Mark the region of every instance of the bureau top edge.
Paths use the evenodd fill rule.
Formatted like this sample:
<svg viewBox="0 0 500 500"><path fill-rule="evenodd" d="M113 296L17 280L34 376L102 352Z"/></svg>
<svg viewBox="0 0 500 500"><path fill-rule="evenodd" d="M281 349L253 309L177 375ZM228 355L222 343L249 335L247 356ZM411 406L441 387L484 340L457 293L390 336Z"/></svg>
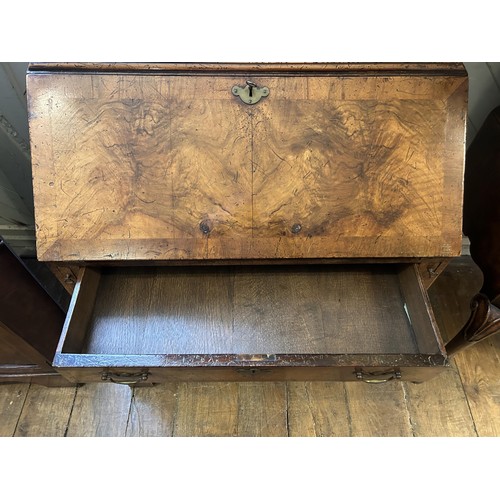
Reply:
<svg viewBox="0 0 500 500"><path fill-rule="evenodd" d="M172 74L229 73L241 73L310 74L344 74L364 76L368 74L408 75L441 75L468 76L463 63L318 63L186 63L130 63L116 62L112 63L96 62L89 63L79 62L34 62L29 64L28 73L60 72L97 73L149 73Z"/></svg>

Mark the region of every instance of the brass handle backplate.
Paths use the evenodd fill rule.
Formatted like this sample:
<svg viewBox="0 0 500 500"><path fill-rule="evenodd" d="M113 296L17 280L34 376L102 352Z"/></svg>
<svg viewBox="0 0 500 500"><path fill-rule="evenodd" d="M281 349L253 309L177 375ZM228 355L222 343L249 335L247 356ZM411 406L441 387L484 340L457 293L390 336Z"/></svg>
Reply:
<svg viewBox="0 0 500 500"><path fill-rule="evenodd" d="M129 373L117 372L113 373L107 372L103 372L101 375L101 380L105 381L109 381L117 384L132 385L148 380L148 372L133 373Z"/></svg>
<svg viewBox="0 0 500 500"><path fill-rule="evenodd" d="M391 380L399 380L402 378L401 371L398 369L388 371L384 371L366 372L362 369L358 369L354 372L356 379L369 383L376 384L383 383L387 382Z"/></svg>
<svg viewBox="0 0 500 500"><path fill-rule="evenodd" d="M232 86L232 93L237 96L239 96L242 101L247 104L255 104L261 100L261 98L269 96L269 87L258 87L254 82L247 80L246 82L246 86L244 87L238 85Z"/></svg>

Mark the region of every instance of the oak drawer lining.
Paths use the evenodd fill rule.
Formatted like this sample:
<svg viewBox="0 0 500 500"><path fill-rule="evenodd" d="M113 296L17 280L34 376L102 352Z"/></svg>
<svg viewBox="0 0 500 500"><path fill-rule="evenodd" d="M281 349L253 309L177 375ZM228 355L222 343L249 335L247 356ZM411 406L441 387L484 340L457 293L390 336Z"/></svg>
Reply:
<svg viewBox="0 0 500 500"><path fill-rule="evenodd" d="M99 355L128 356L168 356L174 358L180 356L227 356L236 362L244 356L263 355L275 356L368 355L442 355L439 336L431 320L425 297L418 297L419 283L412 265L331 266L311 266L178 268L152 267L114 267L85 271L77 289L72 310L77 308L82 301L88 305L83 313L87 318L68 316L58 351L62 354L84 354L98 359ZM96 274L101 276L96 286Z"/></svg>

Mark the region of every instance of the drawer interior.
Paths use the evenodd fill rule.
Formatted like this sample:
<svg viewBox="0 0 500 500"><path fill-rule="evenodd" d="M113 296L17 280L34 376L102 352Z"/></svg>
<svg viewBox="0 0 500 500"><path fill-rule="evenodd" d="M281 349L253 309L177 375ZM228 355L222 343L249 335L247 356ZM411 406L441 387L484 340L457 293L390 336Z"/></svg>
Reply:
<svg viewBox="0 0 500 500"><path fill-rule="evenodd" d="M436 328L426 294L414 265L348 265L196 267L107 267L82 269L58 349L58 354L115 355L249 355L342 354L443 355L442 341Z"/></svg>

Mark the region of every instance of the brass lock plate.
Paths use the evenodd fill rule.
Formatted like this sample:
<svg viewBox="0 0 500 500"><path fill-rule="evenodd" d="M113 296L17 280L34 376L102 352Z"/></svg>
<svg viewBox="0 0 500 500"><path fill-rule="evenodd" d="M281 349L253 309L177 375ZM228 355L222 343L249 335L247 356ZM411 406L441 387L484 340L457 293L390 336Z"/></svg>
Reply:
<svg viewBox="0 0 500 500"><path fill-rule="evenodd" d="M269 87L259 87L253 82L246 80L246 86L233 85L232 90L233 95L239 96L244 103L253 105L260 101L262 97L267 97L269 94Z"/></svg>

